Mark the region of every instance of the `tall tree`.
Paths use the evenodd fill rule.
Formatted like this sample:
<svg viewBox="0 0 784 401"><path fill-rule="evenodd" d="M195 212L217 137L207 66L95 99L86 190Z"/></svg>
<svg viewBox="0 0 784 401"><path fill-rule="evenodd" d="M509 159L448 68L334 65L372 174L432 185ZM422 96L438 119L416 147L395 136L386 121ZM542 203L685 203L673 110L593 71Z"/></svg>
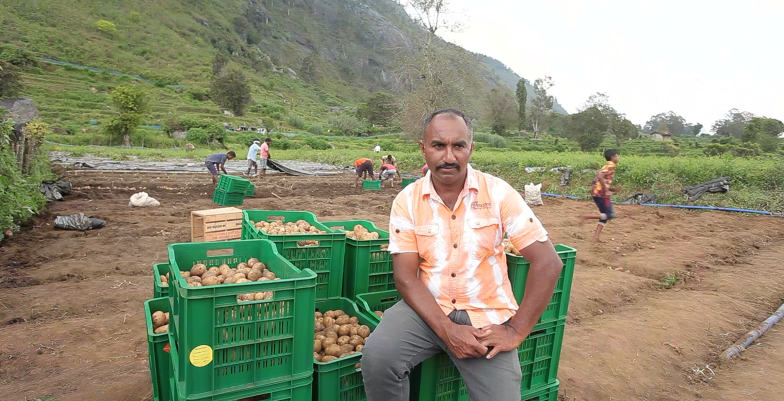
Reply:
<svg viewBox="0 0 784 401"><path fill-rule="evenodd" d="M580 112L570 116L570 121L566 126L564 132L566 137L577 141L583 151L588 151L596 149L601 143L607 131L610 124L607 118L598 107L593 106Z"/></svg>
<svg viewBox="0 0 784 401"><path fill-rule="evenodd" d="M491 90L487 96L487 106L486 117L491 126L492 132L501 135L505 133L507 129L513 126L516 118L516 105L514 96L509 88L499 86Z"/></svg>
<svg viewBox="0 0 784 401"><path fill-rule="evenodd" d="M142 122L144 113L149 110L146 93L137 87L121 86L115 88L110 95L111 102L118 114L113 115L104 127L105 132L111 135L120 137L124 146L133 146L130 137Z"/></svg>
<svg viewBox="0 0 784 401"><path fill-rule="evenodd" d="M547 129L550 117L552 113L553 101L553 96L549 95L548 91L554 84L551 77L546 76L536 80L534 84L535 97L533 98L529 112L529 116L534 132L534 139L538 139L541 132Z"/></svg>
<svg viewBox="0 0 784 401"><path fill-rule="evenodd" d="M14 96L22 89L22 81L17 67L0 59L0 98Z"/></svg>
<svg viewBox="0 0 784 401"><path fill-rule="evenodd" d="M518 129L520 130L524 129L526 121L526 112L527 92L526 83L525 79L521 78L517 83L516 92L516 97L518 105Z"/></svg>
<svg viewBox="0 0 784 401"><path fill-rule="evenodd" d="M712 125L711 129L716 135L728 137L740 138L743 134L743 130L746 125L755 115L749 112L742 112L734 108L727 112L723 118L718 120Z"/></svg>
<svg viewBox="0 0 784 401"><path fill-rule="evenodd" d="M694 136L698 136L700 134L703 127L704 126L700 123L696 123L698 124L692 126L692 133Z"/></svg>
<svg viewBox="0 0 784 401"><path fill-rule="evenodd" d="M671 111L664 113L660 113L651 117L646 123L642 129L646 132L651 133L655 131L668 131L676 135L687 135L692 134L691 129L686 129L686 119Z"/></svg>
<svg viewBox="0 0 784 401"><path fill-rule="evenodd" d="M230 69L218 76L213 76L211 87L211 99L220 106L231 111L235 115L240 116L244 114L245 108L252 102L250 86L247 78L243 72L238 69Z"/></svg>
<svg viewBox="0 0 784 401"><path fill-rule="evenodd" d="M391 125L394 119L400 111L400 107L392 94L385 92L375 92L370 97L367 103L360 107L357 114L361 117L367 120L369 124L387 127Z"/></svg>
<svg viewBox="0 0 784 401"><path fill-rule="evenodd" d="M781 140L779 137L784 131L784 123L777 119L762 117L754 117L743 127L743 133L741 137L741 141L759 144L762 150L766 152L772 152L776 150Z"/></svg>
<svg viewBox="0 0 784 401"><path fill-rule="evenodd" d="M637 127L626 118L625 114L619 112L609 104L609 97L606 93L597 92L589 97L583 105L578 110L583 111L596 109L604 116L607 124L606 132L615 140L616 147L620 147L622 140L632 139L636 137L638 132ZM583 140L587 144L592 144L597 135L592 136L589 134L590 140Z"/></svg>

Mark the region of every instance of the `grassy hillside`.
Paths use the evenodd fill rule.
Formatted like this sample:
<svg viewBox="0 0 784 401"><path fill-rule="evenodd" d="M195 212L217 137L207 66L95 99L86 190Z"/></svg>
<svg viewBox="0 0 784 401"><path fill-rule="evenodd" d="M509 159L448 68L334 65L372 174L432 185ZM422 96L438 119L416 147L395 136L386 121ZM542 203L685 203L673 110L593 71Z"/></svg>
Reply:
<svg viewBox="0 0 784 401"><path fill-rule="evenodd" d="M516 92L517 84L521 78L520 76L500 61L488 56L478 54L478 56L484 65L494 73L496 74L499 80L514 91ZM533 99L534 89L530 83L530 79L526 79L527 99L529 103ZM569 114L555 99L553 106L554 111L561 114Z"/></svg>

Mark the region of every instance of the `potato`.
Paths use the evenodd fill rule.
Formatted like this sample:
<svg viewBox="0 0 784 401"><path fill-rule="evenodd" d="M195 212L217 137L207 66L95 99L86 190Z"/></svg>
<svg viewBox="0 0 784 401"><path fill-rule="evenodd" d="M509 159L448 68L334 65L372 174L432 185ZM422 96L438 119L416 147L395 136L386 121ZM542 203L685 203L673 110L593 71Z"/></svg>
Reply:
<svg viewBox="0 0 784 401"><path fill-rule="evenodd" d="M234 283L246 283L251 281L245 278L241 278L237 279Z"/></svg>
<svg viewBox="0 0 784 401"><path fill-rule="evenodd" d="M322 350L322 342L318 340L314 340L314 352L318 353L319 352Z"/></svg>
<svg viewBox="0 0 784 401"><path fill-rule="evenodd" d="M159 276L161 282L164 283L168 282L168 278L166 276L162 275Z"/></svg>
<svg viewBox="0 0 784 401"><path fill-rule="evenodd" d="M252 281L256 281L261 278L262 278L262 273L261 271L256 269L251 269L246 275L247 278Z"/></svg>
<svg viewBox="0 0 784 401"><path fill-rule="evenodd" d="M220 269L217 267L211 267L206 271L212 273L216 276L220 274Z"/></svg>
<svg viewBox="0 0 784 401"><path fill-rule="evenodd" d="M225 276L221 275L217 276L216 279L220 282L218 283L223 284L226 278Z"/></svg>
<svg viewBox="0 0 784 401"><path fill-rule="evenodd" d="M170 314L171 313L167 312L163 315L165 316L165 321L167 325L169 322Z"/></svg>
<svg viewBox="0 0 784 401"><path fill-rule="evenodd" d="M362 337L363 338L367 338L371 333L371 332L368 326L364 325L363 325L359 327L358 331L358 335Z"/></svg>
<svg viewBox="0 0 784 401"><path fill-rule="evenodd" d="M355 369L361 369L361 363L358 363L355 365Z"/></svg>
<svg viewBox="0 0 784 401"><path fill-rule="evenodd" d="M359 322L358 318L356 317L350 317L349 320L349 324L358 324Z"/></svg>
<svg viewBox="0 0 784 401"><path fill-rule="evenodd" d="M335 317L335 312L331 310L328 311L324 313L324 316L327 317L334 319Z"/></svg>
<svg viewBox="0 0 784 401"><path fill-rule="evenodd" d="M201 276L202 280L208 277L217 277L217 275L213 272L207 271Z"/></svg>
<svg viewBox="0 0 784 401"><path fill-rule="evenodd" d="M264 298L266 300L273 299L274 295L274 292L272 291L267 291Z"/></svg>
<svg viewBox="0 0 784 401"><path fill-rule="evenodd" d="M263 272L263 277L266 277L272 280L276 279L277 277L274 273L268 270L267 270Z"/></svg>
<svg viewBox="0 0 784 401"><path fill-rule="evenodd" d="M357 335L354 335L350 337L350 341L349 343L355 347L359 345L364 345L365 341L361 336Z"/></svg>
<svg viewBox="0 0 784 401"><path fill-rule="evenodd" d="M322 360L322 355L316 352L314 352L314 357L313 355L314 360L321 362Z"/></svg>
<svg viewBox="0 0 784 401"><path fill-rule="evenodd" d="M341 347L336 344L333 344L328 347L324 350L325 355L330 356L337 356L341 354L342 352Z"/></svg>
<svg viewBox="0 0 784 401"><path fill-rule="evenodd" d="M355 349L356 352L362 352L362 350L364 347L364 345L357 345Z"/></svg>
<svg viewBox="0 0 784 401"><path fill-rule="evenodd" d="M374 311L374 312L379 318L383 317L384 312L380 311Z"/></svg>
<svg viewBox="0 0 784 401"><path fill-rule="evenodd" d="M350 333L351 325L346 324L340 326L338 331L336 332L341 336L345 336L350 335Z"/></svg>
<svg viewBox="0 0 784 401"><path fill-rule="evenodd" d="M318 331L323 331L325 328L325 326L321 323L317 321L315 323L315 330Z"/></svg>
<svg viewBox="0 0 784 401"><path fill-rule="evenodd" d="M322 341L322 349L326 350L328 347L336 344L336 339L328 336L323 340Z"/></svg>
<svg viewBox="0 0 784 401"><path fill-rule="evenodd" d="M265 292L259 292L254 294L254 300L263 300L266 294Z"/></svg>
<svg viewBox="0 0 784 401"><path fill-rule="evenodd" d="M215 276L210 276L205 278L201 281L203 286L220 285L221 284L217 277Z"/></svg>
<svg viewBox="0 0 784 401"><path fill-rule="evenodd" d="M315 317L318 318L323 318L323 317L322 313L317 311L316 313L315 311Z"/></svg>
<svg viewBox="0 0 784 401"><path fill-rule="evenodd" d="M239 294L237 298L238 300L239 301L244 302L249 301L253 301L254 299L254 295L256 294L251 293L249 294Z"/></svg>
<svg viewBox="0 0 784 401"><path fill-rule="evenodd" d="M190 277L191 275L190 271L181 271L181 275L186 278Z"/></svg>
<svg viewBox="0 0 784 401"><path fill-rule="evenodd" d="M253 265L253 268L263 271L267 269L267 267L263 262L259 261L257 263Z"/></svg>
<svg viewBox="0 0 784 401"><path fill-rule="evenodd" d="M218 267L219 270L225 268L223 267L227 268L231 268L230 267L228 264L224 263L219 266Z"/></svg>
<svg viewBox="0 0 784 401"><path fill-rule="evenodd" d="M231 276L225 278L222 284L230 284L234 283L234 278Z"/></svg>
<svg viewBox="0 0 784 401"><path fill-rule="evenodd" d="M199 282L191 281L193 282L189 282L188 285L190 287L200 287L203 285Z"/></svg>
<svg viewBox="0 0 784 401"><path fill-rule="evenodd" d="M243 269L250 268L250 265L246 263L242 262L238 264L237 265L236 267L239 271L239 269Z"/></svg>
<svg viewBox="0 0 784 401"><path fill-rule="evenodd" d="M204 264L195 264L190 270L191 275L194 276L200 276L208 270Z"/></svg>
<svg viewBox="0 0 784 401"><path fill-rule="evenodd" d="M338 358L334 356L325 355L321 360L322 363L329 362L334 360Z"/></svg>
<svg viewBox="0 0 784 401"><path fill-rule="evenodd" d="M349 316L345 315L342 315L335 319L335 324L342 325L340 326L349 324Z"/></svg>
<svg viewBox="0 0 784 401"><path fill-rule="evenodd" d="M157 311L152 314L151 319L153 324L153 328L156 329L166 324L166 317L163 311Z"/></svg>
<svg viewBox="0 0 784 401"><path fill-rule="evenodd" d="M331 325L332 331L334 331L335 333L339 333L340 327L341 326L336 324L332 326Z"/></svg>
<svg viewBox="0 0 784 401"><path fill-rule="evenodd" d="M350 342L350 337L346 336L342 336L337 339L336 344L340 346L351 343Z"/></svg>
<svg viewBox="0 0 784 401"><path fill-rule="evenodd" d="M245 274L238 272L234 274L233 277L235 281L235 282L240 279L246 279L246 278Z"/></svg>
<svg viewBox="0 0 784 401"><path fill-rule="evenodd" d="M340 317L338 316L346 315L346 313L344 311L340 310L335 310L334 313L335 318Z"/></svg>
<svg viewBox="0 0 784 401"><path fill-rule="evenodd" d="M238 273L244 274L247 278L248 273L252 270L248 268L238 268L237 270L237 274Z"/></svg>
<svg viewBox="0 0 784 401"><path fill-rule="evenodd" d="M341 353L345 355L353 354L354 352L355 347L353 345L349 344L345 344L341 346L340 345Z"/></svg>
<svg viewBox="0 0 784 401"><path fill-rule="evenodd" d="M359 327L358 325L351 325L349 332L350 337L351 336L358 335L358 331Z"/></svg>
<svg viewBox="0 0 784 401"><path fill-rule="evenodd" d="M155 335L156 334L167 333L168 331L168 324L161 326L154 330Z"/></svg>
<svg viewBox="0 0 784 401"><path fill-rule="evenodd" d="M336 341L339 336L336 332L328 330L326 330L324 335L328 338L332 338Z"/></svg>
<svg viewBox="0 0 784 401"><path fill-rule="evenodd" d="M328 311L324 318L323 319L323 323L326 327L330 327L334 325L335 323L333 317L329 315L331 311Z"/></svg>
<svg viewBox="0 0 784 401"><path fill-rule="evenodd" d="M196 282L201 283L201 277L197 276L191 276L186 279L186 282Z"/></svg>
<svg viewBox="0 0 784 401"><path fill-rule="evenodd" d="M252 266L259 262L259 260L258 259L254 257L255 258L250 258L247 263L246 266Z"/></svg>
<svg viewBox="0 0 784 401"><path fill-rule="evenodd" d="M323 334L317 333L314 336L314 340L321 341L327 337Z"/></svg>

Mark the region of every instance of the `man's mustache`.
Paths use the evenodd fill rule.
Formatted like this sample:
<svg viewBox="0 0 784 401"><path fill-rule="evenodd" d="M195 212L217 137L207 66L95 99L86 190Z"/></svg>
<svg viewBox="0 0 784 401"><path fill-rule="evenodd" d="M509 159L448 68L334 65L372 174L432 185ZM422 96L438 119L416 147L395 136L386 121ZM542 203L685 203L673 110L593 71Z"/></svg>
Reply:
<svg viewBox="0 0 784 401"><path fill-rule="evenodd" d="M459 170L460 169L460 165L456 163L444 163L437 165L436 169L438 170L449 167L454 168Z"/></svg>

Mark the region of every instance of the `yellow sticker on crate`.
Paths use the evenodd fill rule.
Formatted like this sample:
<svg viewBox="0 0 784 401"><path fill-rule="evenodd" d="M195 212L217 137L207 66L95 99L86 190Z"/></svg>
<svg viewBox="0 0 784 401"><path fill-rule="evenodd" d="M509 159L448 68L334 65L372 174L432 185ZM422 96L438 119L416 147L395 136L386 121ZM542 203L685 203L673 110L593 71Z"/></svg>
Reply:
<svg viewBox="0 0 784 401"><path fill-rule="evenodd" d="M191 350L189 357L191 364L197 367L203 367L207 365L212 362L213 358L213 351L211 347L207 345L201 345Z"/></svg>

